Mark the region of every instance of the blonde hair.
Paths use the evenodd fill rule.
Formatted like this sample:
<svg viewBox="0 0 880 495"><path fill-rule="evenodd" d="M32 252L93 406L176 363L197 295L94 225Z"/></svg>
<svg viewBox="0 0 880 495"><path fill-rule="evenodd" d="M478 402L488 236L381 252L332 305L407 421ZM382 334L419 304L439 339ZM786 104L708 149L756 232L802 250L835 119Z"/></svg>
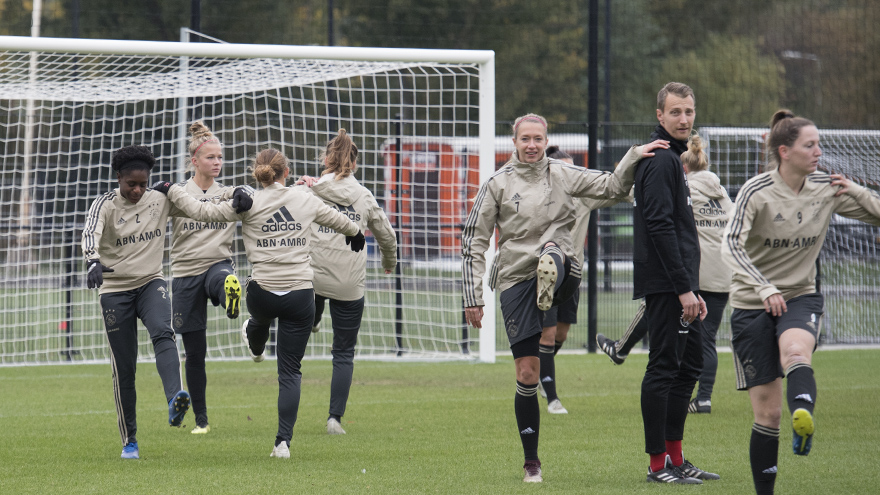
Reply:
<svg viewBox="0 0 880 495"><path fill-rule="evenodd" d="M775 112L770 121L770 132L766 139L766 145L767 165L765 170L769 171L778 168L781 163L781 158L779 154L779 146L785 146L792 147L797 140L803 127L812 126L816 126L811 120L801 117L795 116L790 110L784 109L780 109Z"/></svg>
<svg viewBox="0 0 880 495"><path fill-rule="evenodd" d="M272 148L268 148L259 152L254 159L252 176L263 186L271 184L284 177L284 172L289 170L288 160L279 150Z"/></svg>
<svg viewBox="0 0 880 495"><path fill-rule="evenodd" d="M708 158L705 152L701 138L696 132L689 137L687 144L687 150L681 154L681 160L689 172L707 170L709 166Z"/></svg>
<svg viewBox="0 0 880 495"><path fill-rule="evenodd" d="M533 113L529 113L516 119L512 127L513 136L517 137L518 128L522 122L535 122L540 124L543 126L545 138L547 134L547 122L545 118L539 115Z"/></svg>
<svg viewBox="0 0 880 495"><path fill-rule="evenodd" d="M188 147L189 157L187 171L195 171L192 161L203 144L210 142L215 142L220 144L220 142L209 128L200 120L199 120L192 123L189 128L189 131L191 135Z"/></svg>
<svg viewBox="0 0 880 495"><path fill-rule="evenodd" d="M330 140L326 148L321 154L320 159L323 160L325 168L321 174L322 176L331 173L335 174L335 180L340 180L345 178L352 174L356 168L356 160L358 156L358 149L344 128L340 128L336 137Z"/></svg>

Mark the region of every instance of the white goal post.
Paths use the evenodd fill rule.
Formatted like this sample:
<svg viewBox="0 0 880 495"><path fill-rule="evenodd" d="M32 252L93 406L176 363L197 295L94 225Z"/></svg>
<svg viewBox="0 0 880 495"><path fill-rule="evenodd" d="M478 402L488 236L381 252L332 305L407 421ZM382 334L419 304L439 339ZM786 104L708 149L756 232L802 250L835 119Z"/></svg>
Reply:
<svg viewBox="0 0 880 495"><path fill-rule="evenodd" d="M0 219L0 366L108 361L109 356L96 292L86 290L80 240L85 214L94 197L118 186L109 166L111 152L125 145L142 144L151 148L158 161L150 180L179 180L185 177L186 129L193 120L203 120L224 144L224 170L218 180L225 184L255 184L248 168L259 149L275 146L291 160L292 176L320 174L318 155L339 127L347 129L361 150L357 177L379 200L402 239L399 275L383 275L375 242L368 236L369 255L365 312L358 343L358 358L495 360L495 301L488 298L483 328L476 336L463 320L459 250L443 243L463 222L475 191L470 184L482 182L495 171L495 110L494 51L183 43L0 36ZM242 359L247 355L238 335L242 320L227 320L223 311L208 308L208 359ZM443 156L431 165L417 160L419 141L479 139L479 159L457 164ZM333 338L327 311L320 332L312 335L306 357L329 357ZM238 276L245 278L250 271L238 233L235 250ZM152 347L145 332L139 332L141 359L152 358ZM489 265L494 254L494 242L487 253Z"/></svg>

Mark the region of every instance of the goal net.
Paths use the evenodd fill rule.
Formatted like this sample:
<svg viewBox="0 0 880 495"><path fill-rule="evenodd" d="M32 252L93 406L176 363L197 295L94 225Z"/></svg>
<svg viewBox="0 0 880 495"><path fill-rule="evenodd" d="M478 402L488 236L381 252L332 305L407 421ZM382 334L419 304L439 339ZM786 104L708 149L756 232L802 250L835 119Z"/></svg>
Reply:
<svg viewBox="0 0 880 495"><path fill-rule="evenodd" d="M819 260L818 284L826 303L823 327L822 343L880 343L880 232L880 228L834 214ZM748 179L761 172L765 163L764 136L768 129L705 127L698 130L707 143L710 169L717 173L732 197ZM864 185L875 188L880 182L880 131L858 130L820 130L820 144L823 154L820 160L820 169L830 173L841 173Z"/></svg>
<svg viewBox="0 0 880 495"><path fill-rule="evenodd" d="M357 348L359 357L419 359L494 359L494 340L467 331L463 318L458 250L454 240L469 207L468 198L481 175L494 168L494 71L493 52L180 43L0 37L0 169L4 186L0 192L0 293L0 365L108 361L109 354L96 291L86 290L80 237L86 212L94 198L118 185L109 165L112 151L133 143L149 146L158 159L150 180L184 180L188 124L200 118L223 142L224 166L219 181L228 185L255 184L249 170L254 155L266 146L279 149L291 160L291 177L320 174L318 154L340 127L348 130L361 151L357 178L374 193L401 238L399 274L384 275L376 243L368 233L368 267L365 311ZM239 331L247 308L237 320L228 320L221 308L208 308L208 359L245 358ZM444 152L431 159L422 151L437 140L478 139L482 149L475 159L463 159ZM329 356L332 343L331 318L327 310L320 331L311 337L306 356ZM238 229L234 248L237 273L243 280L250 272ZM152 348L146 331L139 331L141 359L152 359ZM170 281L170 263L166 255L165 272Z"/></svg>

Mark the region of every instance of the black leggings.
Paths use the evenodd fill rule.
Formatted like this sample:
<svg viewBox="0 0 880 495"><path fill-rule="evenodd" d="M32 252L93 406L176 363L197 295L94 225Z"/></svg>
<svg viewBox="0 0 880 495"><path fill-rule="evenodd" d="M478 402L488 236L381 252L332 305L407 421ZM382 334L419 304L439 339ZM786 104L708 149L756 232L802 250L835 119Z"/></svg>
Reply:
<svg viewBox="0 0 880 495"><path fill-rule="evenodd" d="M205 362L207 347L205 330L180 333L183 342L185 353L185 364L187 388L190 393L197 426L204 427L208 424L206 401L206 375Z"/></svg>

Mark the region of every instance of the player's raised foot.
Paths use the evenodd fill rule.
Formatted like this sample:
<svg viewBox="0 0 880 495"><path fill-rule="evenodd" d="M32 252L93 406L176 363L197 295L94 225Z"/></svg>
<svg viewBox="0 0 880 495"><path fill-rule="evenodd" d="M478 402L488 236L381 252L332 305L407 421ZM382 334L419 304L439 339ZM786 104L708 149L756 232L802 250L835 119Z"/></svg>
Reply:
<svg viewBox="0 0 880 495"><path fill-rule="evenodd" d="M320 328L320 322L312 326L312 333L316 333L319 332Z"/></svg>
<svg viewBox="0 0 880 495"><path fill-rule="evenodd" d="M129 442L123 447L121 455L121 459L139 459L139 450L137 442Z"/></svg>
<svg viewBox="0 0 880 495"><path fill-rule="evenodd" d="M683 464L678 467L683 473L692 478L695 478L701 480L720 480L720 475L713 473L707 472L700 469L695 466L690 462L684 458Z"/></svg>
<svg viewBox="0 0 880 495"><path fill-rule="evenodd" d="M699 479L693 478L684 473L681 469L673 465L668 455L665 462L665 467L657 472L654 472L649 468L646 482L648 482L682 484L702 484L703 482Z"/></svg>
<svg viewBox="0 0 880 495"><path fill-rule="evenodd" d="M544 388L541 382L539 382L538 385L538 390L541 396L541 397L546 398L547 396L546 390Z"/></svg>
<svg viewBox="0 0 880 495"><path fill-rule="evenodd" d="M282 441L282 442L274 447L269 457L282 458L286 459L290 457L289 447L286 441Z"/></svg>
<svg viewBox="0 0 880 495"><path fill-rule="evenodd" d="M184 417L190 406L190 395L185 390L181 390L172 398L168 405L169 411L169 425L175 427L180 427Z"/></svg>
<svg viewBox="0 0 880 495"><path fill-rule="evenodd" d="M547 409L550 414L568 414L567 410L561 403L559 399L555 399L549 403Z"/></svg>
<svg viewBox="0 0 880 495"><path fill-rule="evenodd" d="M249 321L249 319L243 323L241 333L242 339L247 349L250 356L253 361L258 363L263 361L264 357L263 353L259 354L254 354L250 347L249 340L247 333L247 329Z"/></svg>
<svg viewBox="0 0 880 495"><path fill-rule="evenodd" d="M209 425L205 424L207 425L201 426L196 426L191 432L191 434L205 434L209 433L211 429Z"/></svg>
<svg viewBox="0 0 880 495"><path fill-rule="evenodd" d="M339 421L334 418L329 418L327 421L327 433L331 435L342 435L346 434L345 430L342 427Z"/></svg>
<svg viewBox="0 0 880 495"><path fill-rule="evenodd" d="M535 460L533 461L525 461L523 468L525 473L523 481L527 483L539 483L543 481L542 477L541 464L539 460Z"/></svg>
<svg viewBox="0 0 880 495"><path fill-rule="evenodd" d="M804 456L808 455L811 449L812 438L815 428L814 420L810 412L802 408L797 408L792 415L793 438L792 445L794 454Z"/></svg>
<svg viewBox="0 0 880 495"><path fill-rule="evenodd" d="M629 354L618 354L616 347L617 341L612 340L600 333L596 337L597 345L611 360L614 364L618 365L623 364L628 355Z"/></svg>
<svg viewBox="0 0 880 495"><path fill-rule="evenodd" d="M558 274L555 262L550 254L543 254L539 260L537 272L537 305L539 310L546 311L552 307L554 292Z"/></svg>
<svg viewBox="0 0 880 495"><path fill-rule="evenodd" d="M689 402L688 409L688 413L697 414L707 414L711 413L711 401L701 401L694 399Z"/></svg>
<svg viewBox="0 0 880 495"><path fill-rule="evenodd" d="M226 310L228 318L233 319L238 318L240 311L240 305L242 289L239 280L234 274L230 274L226 278L224 283Z"/></svg>

